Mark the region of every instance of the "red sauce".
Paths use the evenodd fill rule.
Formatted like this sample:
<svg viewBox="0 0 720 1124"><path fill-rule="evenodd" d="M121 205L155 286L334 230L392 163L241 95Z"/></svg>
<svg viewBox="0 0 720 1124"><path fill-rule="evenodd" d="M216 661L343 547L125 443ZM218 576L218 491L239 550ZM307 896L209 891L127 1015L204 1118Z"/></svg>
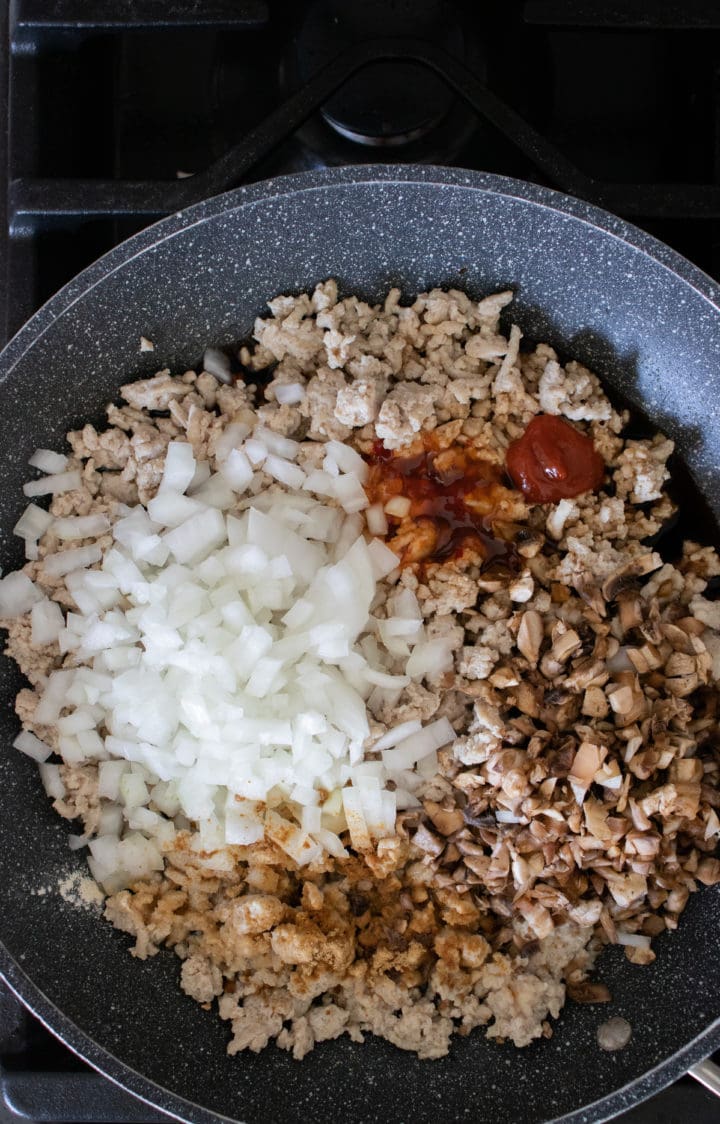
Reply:
<svg viewBox="0 0 720 1124"><path fill-rule="evenodd" d="M531 502L553 502L599 488L604 476L606 466L590 438L559 417L548 415L538 415L532 419L522 437L509 446L506 459L508 472L514 483Z"/></svg>
<svg viewBox="0 0 720 1124"><path fill-rule="evenodd" d="M373 452L368 458L371 468L367 489L371 502L387 503L393 496L403 496L411 502L408 515L402 518L388 516L390 527L387 543L398 552L403 562L442 562L458 556L466 549L474 549L487 565L492 561L502 561L514 567L515 556L512 544L494 536L491 518L499 516L499 509L508 492L502 484L503 469L485 460L468 447L455 446L443 451L427 449L413 455L403 456L385 448L382 442L376 442Z"/></svg>

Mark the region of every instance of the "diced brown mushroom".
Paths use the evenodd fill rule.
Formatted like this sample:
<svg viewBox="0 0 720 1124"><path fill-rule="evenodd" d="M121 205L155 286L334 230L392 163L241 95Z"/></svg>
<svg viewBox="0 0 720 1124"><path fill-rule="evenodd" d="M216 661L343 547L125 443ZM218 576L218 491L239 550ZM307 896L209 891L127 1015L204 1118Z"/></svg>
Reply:
<svg viewBox="0 0 720 1124"><path fill-rule="evenodd" d="M587 829L592 836L603 842L611 842L615 836L608 826L607 819L609 810L600 801L593 799L586 799L583 804L583 813Z"/></svg>
<svg viewBox="0 0 720 1124"><path fill-rule="evenodd" d="M446 809L441 805L429 800L424 802L425 811L440 835L449 836L458 831L465 825L465 819L462 810L455 808Z"/></svg>
<svg viewBox="0 0 720 1124"><path fill-rule="evenodd" d="M590 717L597 718L604 718L608 715L609 706L607 698L604 691L599 686L591 686L586 689L582 705L582 713Z"/></svg>
<svg viewBox="0 0 720 1124"><path fill-rule="evenodd" d="M518 649L531 665L535 667L537 663L543 639L543 628L542 619L536 610L527 610L522 616L516 639Z"/></svg>
<svg viewBox="0 0 720 1124"><path fill-rule="evenodd" d="M624 593L619 593L616 598L618 603L620 624L624 634L640 625L643 619L643 607L641 598L636 592L629 591Z"/></svg>
<svg viewBox="0 0 720 1124"><path fill-rule="evenodd" d="M592 686L604 686L609 678L609 673L604 660L590 658L579 665L565 678L564 683L565 688L570 691L583 691Z"/></svg>
<svg viewBox="0 0 720 1124"><path fill-rule="evenodd" d="M609 890L616 904L624 908L630 907L642 899L647 891L647 880L643 875L631 872L623 874L613 871L606 871L606 877Z"/></svg>
<svg viewBox="0 0 720 1124"><path fill-rule="evenodd" d="M720 880L720 859L712 858L702 858L699 863L696 874L697 879L704 885L709 886L717 884Z"/></svg>
<svg viewBox="0 0 720 1124"><path fill-rule="evenodd" d="M636 965L647 965L653 962L657 958L655 953L650 947L645 947L625 946L625 955L627 960Z"/></svg>
<svg viewBox="0 0 720 1124"><path fill-rule="evenodd" d="M628 659L639 674L643 674L656 669L661 666L662 661L657 648L653 645L647 643L640 647L627 647L625 651Z"/></svg>
<svg viewBox="0 0 720 1124"><path fill-rule="evenodd" d="M496 669L489 677L489 682L497 689L505 689L516 686L520 683L519 675L507 667L502 666Z"/></svg>
<svg viewBox="0 0 720 1124"><path fill-rule="evenodd" d="M702 760L695 757L690 757L672 761L669 770L669 780L673 782L702 782L704 774L704 768Z"/></svg>
<svg viewBox="0 0 720 1124"><path fill-rule="evenodd" d="M412 838L413 844L425 853L434 857L438 857L442 852L445 846L445 841L434 834L424 824L420 824Z"/></svg>
<svg viewBox="0 0 720 1124"><path fill-rule="evenodd" d="M675 815L692 819L697 815L700 799L700 784L691 782L678 782L663 785L654 790L650 794L639 801L639 805L647 816L658 814L665 818Z"/></svg>
<svg viewBox="0 0 720 1124"><path fill-rule="evenodd" d="M568 778L572 785L579 803L582 802L582 796L590 786L596 773L604 761L608 751L605 746L585 741L581 743L573 760Z"/></svg>
<svg viewBox="0 0 720 1124"><path fill-rule="evenodd" d="M667 690L672 694L678 697L685 697L691 694L697 689L700 684L700 679L696 672L686 676L669 677L666 681Z"/></svg>
<svg viewBox="0 0 720 1124"><path fill-rule="evenodd" d="M610 575L602 584L602 594L606 601L613 601L621 591L631 586L636 578L644 576L662 566L662 560L659 554L652 552L632 559Z"/></svg>
<svg viewBox="0 0 720 1124"><path fill-rule="evenodd" d="M681 651L674 651L665 663L665 674L669 677L688 676L696 673L696 661L694 655Z"/></svg>
<svg viewBox="0 0 720 1124"><path fill-rule="evenodd" d="M600 982L596 982L585 980L577 982L567 982L567 995L575 1002L585 1004L605 1003L611 1001L612 997L610 992L606 985Z"/></svg>

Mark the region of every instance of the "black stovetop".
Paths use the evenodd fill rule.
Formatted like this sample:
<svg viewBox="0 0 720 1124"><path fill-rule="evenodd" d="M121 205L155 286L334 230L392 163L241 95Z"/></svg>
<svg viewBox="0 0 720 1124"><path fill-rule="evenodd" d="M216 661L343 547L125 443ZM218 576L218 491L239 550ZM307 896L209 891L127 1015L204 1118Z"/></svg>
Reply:
<svg viewBox="0 0 720 1124"><path fill-rule="evenodd" d="M533 180L587 199L636 222L720 280L720 4L704 0L478 0L339 0L289 5L255 0L14 0L0 6L0 112L9 126L0 130L0 337L7 340L39 305L82 268L155 218L242 182L321 166L378 161L450 164ZM154 1122L168 1118L127 1096L70 1054L6 992L0 990L0 1124L7 1120ZM619 1119L630 1124L717 1124L718 1101L687 1077Z"/></svg>

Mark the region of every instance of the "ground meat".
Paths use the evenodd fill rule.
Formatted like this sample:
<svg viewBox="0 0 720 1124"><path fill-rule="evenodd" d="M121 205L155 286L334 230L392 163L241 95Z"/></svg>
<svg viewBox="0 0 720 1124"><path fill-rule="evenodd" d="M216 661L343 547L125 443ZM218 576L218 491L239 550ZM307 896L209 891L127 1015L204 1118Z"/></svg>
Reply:
<svg viewBox="0 0 720 1124"><path fill-rule="evenodd" d="M402 723L446 718L457 736L393 780L399 811L393 833L357 854L341 822L322 805L348 849L299 867L270 841L230 848L179 816L144 879L119 869L107 885L106 919L133 938L133 955L144 959L165 946L177 950L182 990L230 1023L230 1054L274 1042L300 1060L318 1043L346 1034L357 1043L371 1032L424 1059L446 1055L454 1032L483 1031L521 1046L550 1033L569 986L582 989L601 945L633 934L625 954L637 964L654 959L649 939L674 926L692 890L720 880L713 849L719 836L716 684L720 681L720 610L705 594L720 565L712 549L686 542L681 558L666 564L646 544L674 513L664 487L672 441L624 439L626 415L614 411L596 376L577 362L562 363L549 345L528 346L517 326L499 324L510 291L474 301L464 292L433 290L404 307L395 289L376 307L353 296L339 301L337 283L329 279L308 295L276 297L239 354L245 378L225 386L206 371L159 374L121 387L125 406L109 405L105 430L88 425L67 435L82 486L51 500L54 517L104 512L112 523L129 506L155 497L170 440L186 440L213 473L221 469L230 425L264 428L299 441L297 463L306 473L335 471L325 441L342 440L372 461L379 443L406 456L445 456L446 474L473 448L491 465L504 467L507 448L538 412L562 416L593 440L607 471L596 492L535 505L509 487L476 514L501 546L500 561L467 544L455 555L434 561L409 549L437 530L410 513L387 539L399 562L371 602L370 626L380 634L395 613L405 625L382 657L398 688L373 688L367 699L370 734L364 748L372 765L378 738ZM62 642L35 650L27 615L7 622L7 650L38 690L22 689L15 706L24 727L71 759L60 765L55 809L91 834L104 833L121 808L99 794L97 763L81 761L82 746L34 718L49 672L74 665ZM69 546L50 529L24 573L59 604L73 610L72 582L46 574L46 556ZM284 495L284 487L258 468L235 513ZM156 776L141 812L170 826L172 795ZM417 638L442 645L444 663L405 676ZM277 390L297 385L297 403L277 402ZM362 515L355 511L342 530L362 531ZM142 835L143 814L119 845ZM113 540L104 533L92 541L105 551ZM394 519L385 495L376 505Z"/></svg>
<svg viewBox="0 0 720 1124"><path fill-rule="evenodd" d="M223 989L223 978L220 969L208 960L198 955L193 955L183 962L180 975L181 989L192 998L201 1003L210 1003L213 998L221 994Z"/></svg>
<svg viewBox="0 0 720 1124"><path fill-rule="evenodd" d="M429 392L405 383L397 386L388 395L381 406L376 425L376 433L388 449L396 449L410 441L433 416L433 397Z"/></svg>
<svg viewBox="0 0 720 1124"><path fill-rule="evenodd" d="M86 832L93 834L98 830L101 809L98 791L98 774L96 765L89 764L81 766L60 765L60 773L65 789L65 797L55 801L53 805L60 815L68 819L81 818Z"/></svg>

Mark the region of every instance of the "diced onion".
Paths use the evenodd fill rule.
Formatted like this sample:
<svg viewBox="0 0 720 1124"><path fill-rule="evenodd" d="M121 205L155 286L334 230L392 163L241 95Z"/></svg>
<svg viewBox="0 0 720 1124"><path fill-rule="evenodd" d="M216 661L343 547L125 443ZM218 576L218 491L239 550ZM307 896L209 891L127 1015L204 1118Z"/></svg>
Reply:
<svg viewBox="0 0 720 1124"><path fill-rule="evenodd" d="M107 532L110 527L110 521L107 515L101 513L84 516L75 516L55 519L53 530L54 534L62 540L74 540L98 536Z"/></svg>
<svg viewBox="0 0 720 1124"><path fill-rule="evenodd" d="M57 495L78 489L81 485L81 476L78 469L47 476L24 484L23 489L24 494L29 497L52 494Z"/></svg>
<svg viewBox="0 0 720 1124"><path fill-rule="evenodd" d="M31 642L34 647L42 647L56 642L61 631L65 624L65 619L59 605L55 602L48 599L44 599L32 605L31 614Z"/></svg>
<svg viewBox="0 0 720 1124"><path fill-rule="evenodd" d="M398 558L382 540L388 521L380 504L367 509L365 460L349 446L327 441L323 469L306 472L295 462L300 444L265 427L231 421L216 439L214 474L185 440L167 445L160 488L147 505L120 506L112 521L105 513L54 518L31 504L16 527L31 549L49 528L65 543L112 534L112 546L77 546L44 556L39 573L62 578L76 605L67 613L20 572L0 580L0 616L30 614L31 644L72 654L72 665L51 672L40 688L33 723L54 727L61 756L69 764L98 763L98 794L103 801L97 837L75 836L73 846L90 846L90 868L108 893L162 868L162 849L179 829L191 828L194 847L210 869L228 869L224 846L253 844L266 835L300 865L329 854L347 856L339 833L348 830L354 848L365 851L394 830L397 809L416 805L423 782L437 771L437 750L456 736L448 720L401 722L374 742L375 760L363 760L370 737L367 701L392 708L409 681L439 674L453 663L449 638L426 639L417 598L407 589L392 591L385 620L372 617L379 581L398 570ZM54 800L65 794L57 766L47 764L52 748L27 731L15 745L42 765L44 784ZM53 495L80 484L78 472L55 472L29 486ZM58 469L65 465L42 457L36 467ZM282 485L266 489L268 476ZM319 789L332 794L322 804Z"/></svg>
<svg viewBox="0 0 720 1124"><path fill-rule="evenodd" d="M211 347L206 349L203 355L203 369L211 374L221 382L228 384L232 383L231 365L229 357L223 352L217 348Z"/></svg>
<svg viewBox="0 0 720 1124"><path fill-rule="evenodd" d="M373 504L366 509L365 515L369 532L374 536L385 536L388 532L388 523L385 512L381 504Z"/></svg>
<svg viewBox="0 0 720 1124"><path fill-rule="evenodd" d="M303 386L298 383L277 383L271 387L277 401L281 405L294 405L299 404L304 399L305 393Z"/></svg>
<svg viewBox="0 0 720 1124"><path fill-rule="evenodd" d="M19 750L39 763L45 762L51 755L53 750L29 731L24 730L17 736L13 742L13 747Z"/></svg>
<svg viewBox="0 0 720 1124"><path fill-rule="evenodd" d="M0 580L0 618L13 619L23 615L31 609L33 605L43 599L43 595L26 574L16 571L8 574Z"/></svg>
<svg viewBox="0 0 720 1124"><path fill-rule="evenodd" d="M47 449L37 449L31 457L28 462L30 466L46 473L52 474L61 473L66 469L68 462L68 456Z"/></svg>
<svg viewBox="0 0 720 1124"><path fill-rule="evenodd" d="M402 519L406 517L409 513L411 508L411 500L403 496L394 496L384 504L384 509L385 513L394 517Z"/></svg>
<svg viewBox="0 0 720 1124"><path fill-rule="evenodd" d="M72 549L46 556L43 561L43 567L46 574L52 577L61 577L75 570L85 568L100 561L102 557L102 549L98 546L86 546Z"/></svg>
<svg viewBox="0 0 720 1124"><path fill-rule="evenodd" d="M617 928L617 943L628 947L647 948L651 948L651 937L646 934L627 932Z"/></svg>
<svg viewBox="0 0 720 1124"><path fill-rule="evenodd" d="M54 517L48 512L34 504L29 504L13 529L14 534L27 540L37 540L47 531L54 521Z"/></svg>

